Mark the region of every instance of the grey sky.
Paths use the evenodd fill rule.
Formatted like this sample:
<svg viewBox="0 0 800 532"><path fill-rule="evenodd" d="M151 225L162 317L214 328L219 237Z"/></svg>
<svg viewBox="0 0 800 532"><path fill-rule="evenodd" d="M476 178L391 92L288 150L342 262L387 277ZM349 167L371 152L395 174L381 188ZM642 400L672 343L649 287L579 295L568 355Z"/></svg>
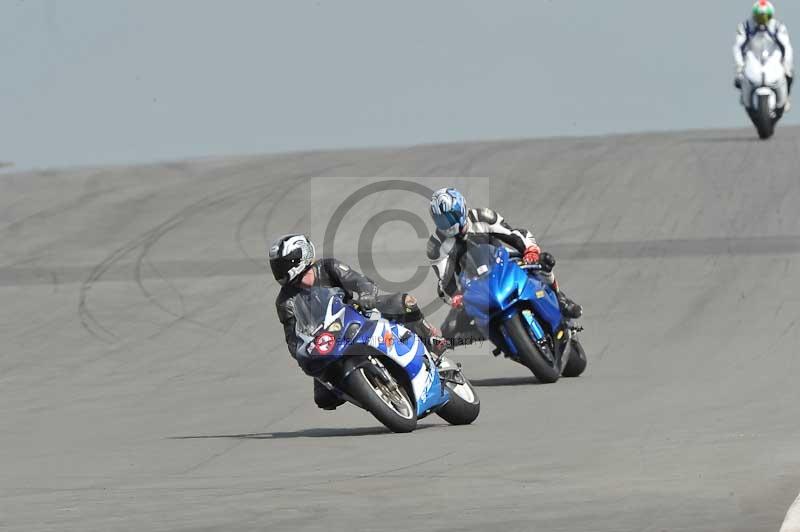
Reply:
<svg viewBox="0 0 800 532"><path fill-rule="evenodd" d="M0 93L0 161L12 161L19 167L135 162L209 155L428 142L708 127L749 126L732 87L731 47L736 23L748 14L750 1L712 0L691 3L654 0L507 1L255 0L0 0L0 47L4 64ZM791 28L800 22L800 3L776 1L777 13ZM800 123L793 112L784 123Z"/></svg>

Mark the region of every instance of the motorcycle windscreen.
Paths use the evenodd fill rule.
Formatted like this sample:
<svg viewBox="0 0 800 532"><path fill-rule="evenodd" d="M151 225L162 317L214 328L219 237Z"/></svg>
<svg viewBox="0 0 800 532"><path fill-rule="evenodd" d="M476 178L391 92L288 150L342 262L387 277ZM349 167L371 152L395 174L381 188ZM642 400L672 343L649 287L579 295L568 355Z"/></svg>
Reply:
<svg viewBox="0 0 800 532"><path fill-rule="evenodd" d="M488 244L480 244L468 243L466 248L459 261L461 272L459 279L464 298L464 308L468 315L474 319L479 327L485 327L492 316L506 307L512 295L516 295L513 279L508 278L503 271L507 254L503 254L502 248Z"/></svg>
<svg viewBox="0 0 800 532"><path fill-rule="evenodd" d="M341 307L345 292L339 288L313 287L302 291L293 297L295 324L295 332L302 337L314 335L325 326L330 324L325 322L330 320L332 316L328 315L329 304L334 298L339 300L333 307Z"/></svg>
<svg viewBox="0 0 800 532"><path fill-rule="evenodd" d="M342 320L347 308L342 304L343 290L336 288L327 288L315 287L296 294L293 299L295 323L295 334L302 343L295 351L297 361L306 373L313 375L319 374L333 361L343 354L345 346L338 338L338 334L341 330ZM332 323L338 323L338 328L332 327ZM330 329L325 333L326 327Z"/></svg>
<svg viewBox="0 0 800 532"><path fill-rule="evenodd" d="M459 262L462 274L466 278L470 280L478 279L489 273L497 263L496 251L499 249L491 244L478 244L468 243L465 251L460 258Z"/></svg>

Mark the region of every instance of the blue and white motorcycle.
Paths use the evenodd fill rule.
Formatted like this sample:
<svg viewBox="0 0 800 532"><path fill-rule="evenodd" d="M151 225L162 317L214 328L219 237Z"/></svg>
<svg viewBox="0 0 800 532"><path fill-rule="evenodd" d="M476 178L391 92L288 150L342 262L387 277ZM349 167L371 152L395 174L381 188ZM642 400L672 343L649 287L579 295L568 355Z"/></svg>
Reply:
<svg viewBox="0 0 800 532"><path fill-rule="evenodd" d="M467 247L460 259L461 271L459 280L463 296L464 309L484 337L496 345L495 356L501 353L529 368L540 382L554 383L562 376L577 377L585 370L587 363L586 355L576 333L583 330L562 315L556 293L536 273L542 269L540 265L524 265L511 258L506 247L484 243L478 244L467 242Z"/></svg>
<svg viewBox="0 0 800 532"><path fill-rule="evenodd" d="M296 333L303 343L299 350L304 353L303 368L340 398L368 411L393 432L411 432L416 428L417 420L434 413L453 425L470 424L477 418L480 410L480 401L473 387L463 374L459 365L444 357L435 360L429 353L423 341L406 327L382 318L378 312L361 313L355 307L343 304L344 292L337 288L313 288L295 297Z"/></svg>

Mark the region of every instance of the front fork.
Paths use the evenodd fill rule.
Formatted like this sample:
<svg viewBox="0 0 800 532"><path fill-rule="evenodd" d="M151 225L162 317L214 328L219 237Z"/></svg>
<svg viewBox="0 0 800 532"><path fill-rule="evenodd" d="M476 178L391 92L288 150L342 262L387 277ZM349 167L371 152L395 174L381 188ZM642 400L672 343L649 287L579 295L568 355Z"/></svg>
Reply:
<svg viewBox="0 0 800 532"><path fill-rule="evenodd" d="M462 373L461 364L453 361L442 355L437 363L437 369L443 386L447 383L451 383L457 385L462 385L466 382Z"/></svg>
<svg viewBox="0 0 800 532"><path fill-rule="evenodd" d="M364 407L354 398L341 389L343 388L334 384L333 385L332 381L342 384L346 382L347 378L356 371L363 368L378 376L387 385L393 382L391 375L383 364L375 357L368 355L363 357L354 357L344 360L342 365L332 374L326 374L321 377L317 378L320 383L341 399L349 402L363 409Z"/></svg>
<svg viewBox="0 0 800 532"><path fill-rule="evenodd" d="M531 340L535 343L540 352L552 365L559 361L561 368L567 363L572 350L571 340L576 333L583 331L583 327L574 325L566 320L550 338L545 332L538 320L528 308L520 311L529 327L532 336ZM517 349L501 324L499 327L502 333L502 341L509 350L497 348L493 353L497 357L503 350L507 353L511 352L512 358L516 358Z"/></svg>

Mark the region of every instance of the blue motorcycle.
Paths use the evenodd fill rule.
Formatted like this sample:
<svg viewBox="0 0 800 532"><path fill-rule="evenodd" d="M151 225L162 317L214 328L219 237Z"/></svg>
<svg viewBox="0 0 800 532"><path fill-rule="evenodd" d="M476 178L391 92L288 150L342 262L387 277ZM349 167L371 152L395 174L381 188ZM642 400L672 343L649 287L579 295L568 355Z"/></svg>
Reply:
<svg viewBox="0 0 800 532"><path fill-rule="evenodd" d="M496 347L494 355L504 355L528 367L541 382L548 383L556 382L561 376L576 377L584 371L587 364L586 355L576 335L582 330L562 315L556 293L536 273L542 269L540 265L524 265L511 258L506 247L483 243L476 244L468 241L466 249L460 259L461 272L459 279L463 295L464 310L484 337L489 339Z"/></svg>
<svg viewBox="0 0 800 532"><path fill-rule="evenodd" d="M306 373L312 376L340 398L368 411L393 432L412 432L418 420L434 412L451 424L471 424L479 414L480 402L474 388L464 376L459 365L444 357L434 359L418 336L402 325L383 319L377 311L361 312L354 306L343 304L344 292L337 288L313 288L295 296L296 334L304 344L298 349L298 360Z"/></svg>

